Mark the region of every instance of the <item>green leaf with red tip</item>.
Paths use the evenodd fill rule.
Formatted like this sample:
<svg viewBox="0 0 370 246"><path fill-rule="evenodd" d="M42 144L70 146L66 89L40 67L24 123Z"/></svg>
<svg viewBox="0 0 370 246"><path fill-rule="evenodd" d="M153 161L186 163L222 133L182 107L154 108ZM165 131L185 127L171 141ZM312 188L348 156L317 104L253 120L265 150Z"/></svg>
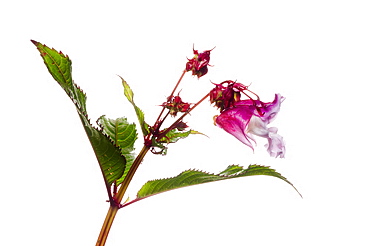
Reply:
<svg viewBox="0 0 370 246"><path fill-rule="evenodd" d="M157 180L149 181L145 184L142 187L138 192L136 200L129 202L131 203L148 197L154 195L179 188L200 184L230 179L249 176L262 175L272 176L280 179L286 182L292 186L298 193L301 196L297 189L283 176L279 173L269 167L265 166L255 165L251 165L245 169L243 167L236 165L229 166L223 171L218 174L211 174L206 172L194 170L188 170L181 173L175 177Z"/></svg>
<svg viewBox="0 0 370 246"><path fill-rule="evenodd" d="M126 161L125 157L121 153L121 151L103 131L103 129L98 129L92 126L88 117L86 109L86 94L72 81L72 63L68 56L31 39L32 42L37 48L49 72L52 76L64 90L75 105L84 128L89 139L98 161L106 184L109 197L110 195L110 188L111 184L121 177L124 174Z"/></svg>

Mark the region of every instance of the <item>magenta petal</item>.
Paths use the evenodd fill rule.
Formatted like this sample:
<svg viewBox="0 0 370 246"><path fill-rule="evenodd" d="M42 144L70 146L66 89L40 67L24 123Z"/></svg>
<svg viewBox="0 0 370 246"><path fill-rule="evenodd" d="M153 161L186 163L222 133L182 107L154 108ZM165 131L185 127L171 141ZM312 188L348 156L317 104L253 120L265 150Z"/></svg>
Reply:
<svg viewBox="0 0 370 246"><path fill-rule="evenodd" d="M277 134L277 128L273 127L268 128L268 124L275 118L280 109L281 103L286 99L279 94L275 94L275 98L273 102L263 103L259 101L247 100L241 100L236 102L234 106L222 111L215 121L218 126L226 131L248 146L253 149L252 140L254 143L253 135L265 138L268 140L268 144L266 145L268 153L273 157L279 157L283 158L285 154L285 145L282 137Z"/></svg>
<svg viewBox="0 0 370 246"><path fill-rule="evenodd" d="M255 141L247 136L246 129L248 124L254 112L247 109L249 107L241 106L239 107L230 108L224 111L217 117L215 121L218 126L226 131L248 146L253 149L253 146L250 140Z"/></svg>

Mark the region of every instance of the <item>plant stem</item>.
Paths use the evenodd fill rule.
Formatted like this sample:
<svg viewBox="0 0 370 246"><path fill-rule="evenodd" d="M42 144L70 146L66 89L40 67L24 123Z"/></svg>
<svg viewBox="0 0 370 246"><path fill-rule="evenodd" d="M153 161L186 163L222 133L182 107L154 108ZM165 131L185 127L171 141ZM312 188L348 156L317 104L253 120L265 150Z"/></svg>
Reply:
<svg viewBox="0 0 370 246"><path fill-rule="evenodd" d="M125 193L133 177L139 166L143 160L144 157L147 153L150 148L150 147L144 145L140 152L134 161L124 180L119 189L115 198L118 204L120 204Z"/></svg>
<svg viewBox="0 0 370 246"><path fill-rule="evenodd" d="M101 229L96 245L97 246L104 246L106 242L109 232L114 220L118 210L119 210L121 201L137 169L143 160L144 157L150 148L150 147L144 145L142 149L134 161L124 180L120 186L119 190L114 198L115 199L115 203L111 203L104 222Z"/></svg>
<svg viewBox="0 0 370 246"><path fill-rule="evenodd" d="M119 208L117 205L112 206L112 204L109 208L109 209L102 227L97 241L96 246L104 246L106 242L110 229L114 219Z"/></svg>

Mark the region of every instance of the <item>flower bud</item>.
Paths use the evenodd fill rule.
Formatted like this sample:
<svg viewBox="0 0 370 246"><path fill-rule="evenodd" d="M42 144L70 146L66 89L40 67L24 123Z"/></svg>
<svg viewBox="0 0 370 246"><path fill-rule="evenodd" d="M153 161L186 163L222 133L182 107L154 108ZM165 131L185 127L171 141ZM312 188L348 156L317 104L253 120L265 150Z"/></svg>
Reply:
<svg viewBox="0 0 370 246"><path fill-rule="evenodd" d="M192 71L192 75L196 75L199 78L206 74L207 74L208 70L207 66L209 66L210 56L210 54L211 50L207 50L201 53L200 53L196 50L193 49L194 56L192 59L188 59L188 61L186 64L186 71Z"/></svg>
<svg viewBox="0 0 370 246"><path fill-rule="evenodd" d="M180 96L175 96L171 98L170 99L169 97L167 102L160 105L170 110L170 115L174 116L174 117L176 116L178 112L185 112L189 110L191 104L183 102Z"/></svg>
<svg viewBox="0 0 370 246"><path fill-rule="evenodd" d="M240 100L242 90L243 91L247 89L248 87L240 83L237 83L233 81L229 80L228 80L216 85L215 83L216 87L210 91L210 101L211 103L215 103L215 106L221 110L219 111L222 111L227 108L234 106L235 102L241 101Z"/></svg>

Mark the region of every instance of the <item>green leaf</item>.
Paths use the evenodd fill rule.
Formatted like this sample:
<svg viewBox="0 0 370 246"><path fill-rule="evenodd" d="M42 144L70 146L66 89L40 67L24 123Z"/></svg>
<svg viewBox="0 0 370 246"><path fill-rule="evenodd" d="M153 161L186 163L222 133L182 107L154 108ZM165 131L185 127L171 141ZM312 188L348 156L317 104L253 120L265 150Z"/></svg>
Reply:
<svg viewBox="0 0 370 246"><path fill-rule="evenodd" d="M200 134L205 135L199 132L194 130L184 131L180 131L175 128L175 129L170 130L166 135L166 137L164 137L160 140L159 141L157 140L158 143L174 143L181 139L188 137L191 134ZM166 130L165 128L164 130Z"/></svg>
<svg viewBox="0 0 370 246"><path fill-rule="evenodd" d="M260 175L264 175L273 176L278 178L286 182L292 186L298 193L301 196L297 189L284 177L279 173L269 167L265 166L255 165L250 165L246 170L242 167L235 165L229 166L223 171L218 174L212 174L200 171L194 170L188 170L183 172L176 177L164 179L149 181L138 191L136 200L140 200L150 196L154 195L171 190L184 187L200 184L229 179L248 176ZM131 203L135 201L129 202Z"/></svg>
<svg viewBox="0 0 370 246"><path fill-rule="evenodd" d="M103 133L102 130L97 129L91 125L87 117L80 114L80 118L83 123L86 133L89 139L98 161L108 190L110 190L110 186L124 174L126 161L125 157L121 153L120 149L112 142L110 138Z"/></svg>
<svg viewBox="0 0 370 246"><path fill-rule="evenodd" d="M158 148L158 150L156 152L153 148L152 153L157 154L166 155L168 149L165 144L174 143L181 139L188 137L191 134L200 134L204 135L204 134L194 130L185 131L180 131L175 128L175 129L170 130L166 135L166 137L161 138L159 141L154 139L153 137L152 142L152 146L156 148ZM165 128L164 131L166 130Z"/></svg>
<svg viewBox="0 0 370 246"><path fill-rule="evenodd" d="M133 106L135 110L138 120L142 130L144 136L148 135L149 133L149 128L147 124L144 119L144 114L140 108L136 106L136 105L134 102L134 94L133 92L127 83L123 78L119 76L121 78L124 89L124 94L128 100Z"/></svg>
<svg viewBox="0 0 370 246"><path fill-rule="evenodd" d="M107 187L108 193L110 196L110 185L122 176L125 170L125 165L126 161L124 156L121 153L120 148L115 145L108 136L103 133L103 131L92 126L88 117L86 109L86 94L73 82L71 73L72 69L72 63L68 56L36 41L31 40L34 45L36 46L40 53L49 72L58 83L64 90L75 105L84 128L89 139L98 161Z"/></svg>
<svg viewBox="0 0 370 246"><path fill-rule="evenodd" d="M54 49L50 49L50 48L36 41L32 40L30 41L36 46L40 53L49 72L53 77L62 87L66 92L72 88L73 80L72 82L71 71L72 70L71 65L72 63L68 56L63 54L62 52L58 52Z"/></svg>
<svg viewBox="0 0 370 246"><path fill-rule="evenodd" d="M121 154L125 156L126 160L126 165L124 173L121 178L117 179L117 186L122 182L130 168L135 158L134 152L134 144L137 138L136 124L129 124L126 118L118 118L114 120L104 117L106 116L102 116L98 119L98 123L102 128L104 133L109 136L115 145L119 146L121 150Z"/></svg>

